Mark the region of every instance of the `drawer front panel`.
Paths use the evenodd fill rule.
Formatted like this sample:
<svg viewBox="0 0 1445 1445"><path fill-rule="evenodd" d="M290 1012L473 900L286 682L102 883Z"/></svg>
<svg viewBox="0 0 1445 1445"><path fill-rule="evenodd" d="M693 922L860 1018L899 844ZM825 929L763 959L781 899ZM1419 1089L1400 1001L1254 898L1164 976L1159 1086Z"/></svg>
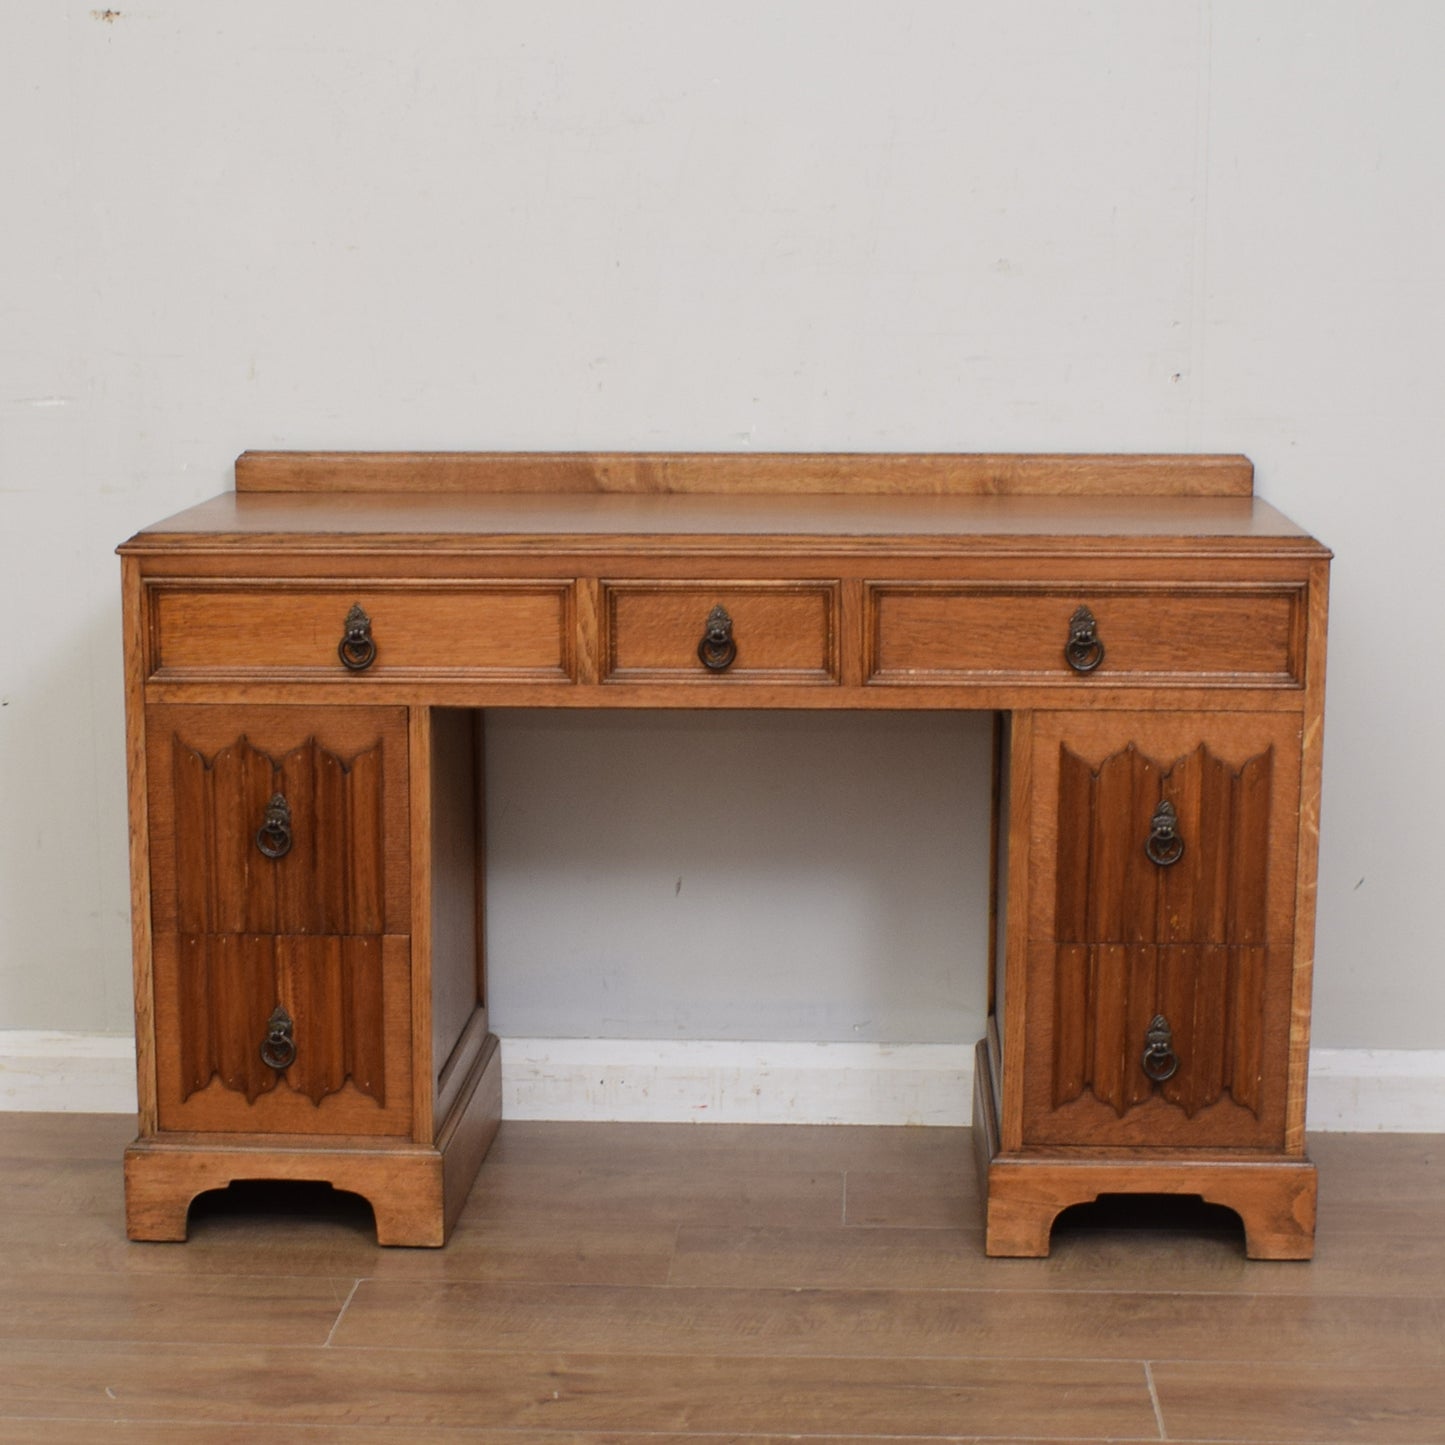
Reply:
<svg viewBox="0 0 1445 1445"><path fill-rule="evenodd" d="M990 587L962 588L872 582L866 589L869 649L865 673L871 683L947 683L1005 676L1051 682L1094 679L1102 683L1202 680L1214 685L1297 686L1302 682L1304 608L1301 588L1241 589L1196 587L1039 589ZM1092 669L1080 673L1066 659L1073 617L1082 605L1092 614L1102 657ZM1094 661L1085 648L1079 650L1080 661Z"/></svg>
<svg viewBox="0 0 1445 1445"><path fill-rule="evenodd" d="M147 765L151 844L152 916L156 930L190 933L409 933L410 885L408 854L408 739L406 711L399 708L248 708L157 705L147 710Z"/></svg>
<svg viewBox="0 0 1445 1445"><path fill-rule="evenodd" d="M574 605L571 581L393 586L364 582L338 586L150 584L150 674L161 679L242 677L260 673L273 680L397 679L412 676L480 675L492 680L567 682L574 675ZM364 645L351 650L352 667L343 662L340 652L353 606L361 608L374 655L368 658Z"/></svg>
<svg viewBox="0 0 1445 1445"><path fill-rule="evenodd" d="M1146 1147L1281 1147L1284 1131L1286 1061L1277 1026L1289 1011L1289 946L1213 945L1035 944L1030 947L1030 996L1052 1000L1051 1018L1036 1029L1024 1086L1026 1143Z"/></svg>
<svg viewBox="0 0 1445 1445"><path fill-rule="evenodd" d="M838 584L831 582L678 582L608 582L603 584L604 681L687 683L716 686L731 680L812 684L838 682ZM724 667L709 667L698 652L718 608L727 616L716 620L727 636L711 653L717 662L729 657L728 646L736 650Z"/></svg>
<svg viewBox="0 0 1445 1445"><path fill-rule="evenodd" d="M409 947L406 937L307 937L232 934L159 936L154 947L159 1120L163 1129L255 1132L406 1134L411 1123Z"/></svg>

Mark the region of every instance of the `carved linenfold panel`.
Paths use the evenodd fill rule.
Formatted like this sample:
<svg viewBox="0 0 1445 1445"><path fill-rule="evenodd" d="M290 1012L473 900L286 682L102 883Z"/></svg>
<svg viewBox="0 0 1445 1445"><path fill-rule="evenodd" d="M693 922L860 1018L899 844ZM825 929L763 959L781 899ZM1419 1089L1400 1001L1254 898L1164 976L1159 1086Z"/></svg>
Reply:
<svg viewBox="0 0 1445 1445"><path fill-rule="evenodd" d="M1164 765L1129 745L1094 766L1064 746L1060 755L1058 868L1055 919L1053 1105L1060 1108L1088 1092L1122 1116L1158 1094L1191 1116L1227 1096L1258 1118L1268 935L1267 897L1272 751L1266 750L1235 768L1202 746ZM1156 1083L1141 1066L1141 1055L1155 1015L1167 1019L1179 1068L1170 1078ZM1172 804L1183 849L1164 867L1145 849L1163 801Z"/></svg>
<svg viewBox="0 0 1445 1445"><path fill-rule="evenodd" d="M366 937L224 934L182 936L178 963L179 1037L182 1100L209 1086L214 1078L251 1101L280 1087L308 1096L314 1104L350 1084L385 1108L384 1024L381 939ZM278 1004L292 1017L295 1060L279 1072L261 1059L271 1014Z"/></svg>
<svg viewBox="0 0 1445 1445"><path fill-rule="evenodd" d="M1164 767L1131 745L1108 757L1096 769L1064 746L1061 751L1059 789L1059 841L1055 925L1057 941L1104 943L1265 943L1272 751L1265 751L1234 769L1202 747ZM1163 869L1149 858L1144 848L1158 804L1167 800L1174 805L1185 850L1179 864Z"/></svg>
<svg viewBox="0 0 1445 1445"><path fill-rule="evenodd" d="M382 742L346 760L311 740L278 758L256 748L243 736L208 759L177 734L172 750L175 806L175 863L178 928L185 933L379 934L384 928L384 848ZM291 845L283 857L266 856L256 842L272 798L283 797L291 819Z"/></svg>
<svg viewBox="0 0 1445 1445"><path fill-rule="evenodd" d="M1191 1116L1227 1095L1258 1117L1261 1105L1259 1043L1263 1013L1267 950L1264 946L1075 944L1056 947L1054 1107L1062 1107L1089 1091L1121 1116L1157 1092ZM1168 1018L1180 1067L1174 1077L1156 1086L1140 1067L1140 1054L1155 1013Z"/></svg>

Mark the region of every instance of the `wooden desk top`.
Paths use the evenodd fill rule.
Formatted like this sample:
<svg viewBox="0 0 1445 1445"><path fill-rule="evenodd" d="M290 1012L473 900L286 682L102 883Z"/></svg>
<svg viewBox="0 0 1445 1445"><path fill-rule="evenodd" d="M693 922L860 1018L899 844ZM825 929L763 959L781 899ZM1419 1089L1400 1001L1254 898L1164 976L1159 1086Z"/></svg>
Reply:
<svg viewBox="0 0 1445 1445"><path fill-rule="evenodd" d="M1108 540L1122 550L1237 550L1327 555L1318 542L1249 490L1250 466L1244 458L1045 458L742 456L647 458L464 454L245 454L237 464L238 488L142 530L121 551L169 551L221 544L256 549L296 546L340 551L360 545L447 545L472 550L596 549L613 544L645 549L702 542L721 548L887 546L891 551L966 546L971 550L1049 550Z"/></svg>

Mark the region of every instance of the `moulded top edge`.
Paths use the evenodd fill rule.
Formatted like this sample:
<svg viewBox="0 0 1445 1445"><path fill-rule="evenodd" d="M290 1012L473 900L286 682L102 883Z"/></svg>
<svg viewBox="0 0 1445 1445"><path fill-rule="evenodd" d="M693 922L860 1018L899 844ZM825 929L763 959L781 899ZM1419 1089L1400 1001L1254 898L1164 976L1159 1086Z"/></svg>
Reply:
<svg viewBox="0 0 1445 1445"><path fill-rule="evenodd" d="M1049 550L1078 545L1229 547L1324 551L1308 534L1264 501L1245 498L882 496L721 496L713 494L251 494L226 493L149 527L124 544L123 551L201 547L222 542L243 547L320 548L431 546L456 550L595 550L599 545L641 550L761 547L808 550L830 547L991 548L1012 543Z"/></svg>

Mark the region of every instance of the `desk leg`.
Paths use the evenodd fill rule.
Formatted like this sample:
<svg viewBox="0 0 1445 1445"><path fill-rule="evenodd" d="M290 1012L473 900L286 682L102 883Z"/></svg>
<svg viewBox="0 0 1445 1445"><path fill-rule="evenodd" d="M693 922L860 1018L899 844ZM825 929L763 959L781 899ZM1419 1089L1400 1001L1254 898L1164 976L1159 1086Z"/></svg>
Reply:
<svg viewBox="0 0 1445 1445"><path fill-rule="evenodd" d="M464 1205L472 1183L498 1128L501 1102L500 1056L495 1036L489 1036L434 1146L384 1138L335 1147L296 1137L171 1132L138 1139L127 1149L125 1160L127 1237L140 1241L185 1241L189 1208L196 1196L241 1180L292 1180L324 1183L367 1199L374 1211L378 1245L425 1247L443 1246Z"/></svg>
<svg viewBox="0 0 1445 1445"><path fill-rule="evenodd" d="M1059 1153L1002 1153L998 1143L996 1089L987 1046L981 1041L976 1053L973 1121L975 1154L986 1211L986 1254L1001 1257L1043 1257L1049 1254L1051 1230L1058 1214L1071 1205L1091 1202L1106 1194L1163 1194L1196 1196L1234 1211L1244 1224L1246 1256L1253 1259L1306 1260L1313 1256L1318 1178L1314 1164L1302 1156L1205 1153L1187 1158L1144 1150L1129 1154L1104 1150Z"/></svg>

